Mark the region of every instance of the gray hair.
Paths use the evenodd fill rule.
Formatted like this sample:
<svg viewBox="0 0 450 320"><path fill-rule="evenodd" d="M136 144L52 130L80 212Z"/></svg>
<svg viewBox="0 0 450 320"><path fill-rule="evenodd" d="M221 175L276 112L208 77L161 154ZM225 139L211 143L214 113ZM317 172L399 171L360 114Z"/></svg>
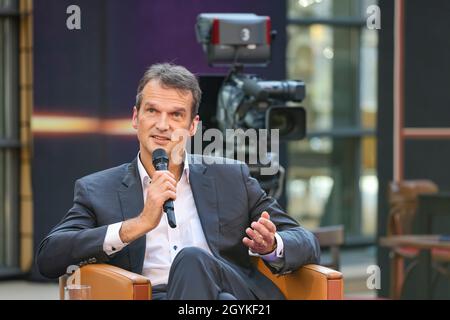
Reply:
<svg viewBox="0 0 450 320"><path fill-rule="evenodd" d="M160 63L150 66L144 74L140 81L137 89L136 102L136 107L139 111L142 101L142 92L147 83L154 79L159 80L161 86L176 89L182 91L191 91L193 99L191 115L193 119L198 113L202 93L197 78L188 70L182 66L176 65L169 63Z"/></svg>

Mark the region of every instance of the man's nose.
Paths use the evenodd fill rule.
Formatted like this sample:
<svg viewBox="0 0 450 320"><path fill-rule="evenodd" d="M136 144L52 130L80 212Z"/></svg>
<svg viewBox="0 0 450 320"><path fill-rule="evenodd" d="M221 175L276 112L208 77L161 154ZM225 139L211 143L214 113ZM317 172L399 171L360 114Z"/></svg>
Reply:
<svg viewBox="0 0 450 320"><path fill-rule="evenodd" d="M169 129L168 117L167 113L162 112L156 124L156 128L161 131L165 131Z"/></svg>

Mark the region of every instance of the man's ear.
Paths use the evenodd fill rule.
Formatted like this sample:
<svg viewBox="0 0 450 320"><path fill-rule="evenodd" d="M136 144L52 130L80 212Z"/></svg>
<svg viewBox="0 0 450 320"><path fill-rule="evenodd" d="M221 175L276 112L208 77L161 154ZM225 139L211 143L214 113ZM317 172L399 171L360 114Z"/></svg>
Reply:
<svg viewBox="0 0 450 320"><path fill-rule="evenodd" d="M198 125L200 121L199 115L196 115L192 121L190 126L189 133L190 136L194 136L198 128Z"/></svg>
<svg viewBox="0 0 450 320"><path fill-rule="evenodd" d="M135 105L133 108L132 124L133 128L137 130L138 128L138 112L139 112L136 107Z"/></svg>

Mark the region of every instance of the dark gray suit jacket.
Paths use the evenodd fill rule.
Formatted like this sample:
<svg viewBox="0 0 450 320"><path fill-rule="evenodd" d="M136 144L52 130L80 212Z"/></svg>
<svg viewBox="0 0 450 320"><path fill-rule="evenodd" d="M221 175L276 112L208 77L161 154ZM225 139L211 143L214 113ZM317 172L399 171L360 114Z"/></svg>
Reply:
<svg viewBox="0 0 450 320"><path fill-rule="evenodd" d="M246 279L252 291L261 299L281 298L281 294L277 288L254 267L248 254L248 248L243 245L242 239L245 235L245 229L265 211L269 213L284 244L284 263L281 268L275 268L267 264L274 273L288 273L307 263L319 263L320 249L316 239L312 233L299 226L297 222L286 214L273 198L267 196L255 179L250 176L248 167L244 164L237 162L233 164L205 164L204 157L189 155L190 183L200 220L209 246L214 256L231 265ZM86 176L76 181L74 193L74 205L63 219L40 244L37 255L37 262L40 272L46 277L55 278L64 274L68 265L83 265L89 263L108 263L136 273L142 273L146 240L144 235L116 254L108 257L103 250L103 244L108 225L135 217L143 210L143 194L136 158L133 162Z"/></svg>

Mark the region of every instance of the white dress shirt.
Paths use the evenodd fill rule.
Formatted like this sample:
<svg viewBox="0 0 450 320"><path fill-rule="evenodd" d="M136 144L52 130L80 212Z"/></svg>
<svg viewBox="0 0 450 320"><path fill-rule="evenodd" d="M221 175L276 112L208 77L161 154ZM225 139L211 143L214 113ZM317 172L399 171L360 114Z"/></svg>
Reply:
<svg viewBox="0 0 450 320"><path fill-rule="evenodd" d="M212 254L205 237L194 200L189 181L189 169L187 153L185 156L184 167L181 177L177 184L176 191L177 197L174 201L174 208L177 225L177 228L169 228L167 220L167 216L163 213L162 217L158 226L146 234L146 247L142 274L150 279L152 285L167 284L171 264L178 252L185 247L199 247ZM124 248L127 244L121 241L119 234L122 222L119 222L108 226L103 246L104 251L109 255L117 252ZM276 262L281 260L284 256L283 249L283 243L281 238L276 232L277 248L274 252L261 256L264 259L270 262ZM147 197L147 189L151 180L142 163L138 154L137 160L139 173L142 185L144 204ZM253 256L260 256L260 255L252 253L249 249L249 254Z"/></svg>

